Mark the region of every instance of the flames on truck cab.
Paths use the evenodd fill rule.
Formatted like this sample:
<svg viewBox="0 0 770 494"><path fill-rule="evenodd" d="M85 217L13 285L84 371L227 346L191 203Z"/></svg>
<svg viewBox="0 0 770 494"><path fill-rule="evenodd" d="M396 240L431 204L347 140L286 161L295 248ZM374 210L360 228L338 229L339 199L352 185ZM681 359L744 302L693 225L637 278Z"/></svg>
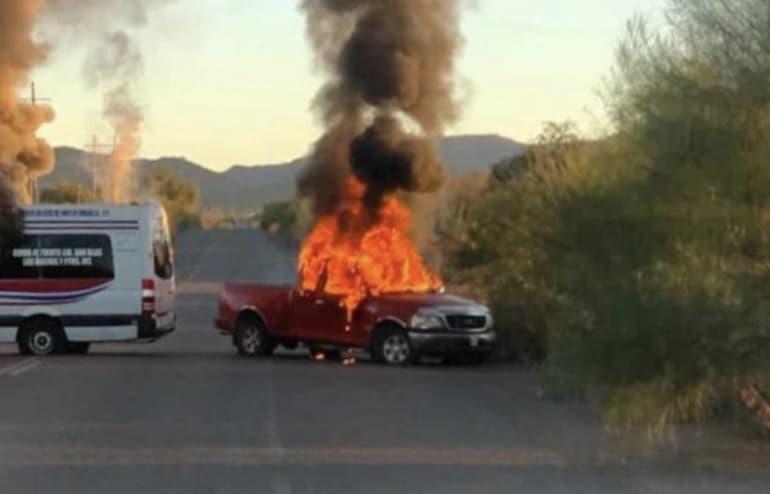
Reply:
<svg viewBox="0 0 770 494"><path fill-rule="evenodd" d="M374 215L364 204L366 186L352 176L347 179L344 201L338 211L319 218L304 244L299 256L299 289L303 292L320 292L340 298L342 306L347 309L349 321L355 310L366 297L397 293L419 293L443 290L443 283L439 276L427 269L411 235L411 212L396 196L386 197Z"/></svg>
<svg viewBox="0 0 770 494"><path fill-rule="evenodd" d="M368 298L382 295L438 292L444 286L440 278L426 267L412 236L412 214L401 198L439 192L445 181L445 170L436 142L460 114L454 83L456 61L462 42L459 19L461 2L454 0L303 0L301 4L307 20L307 34L317 62L328 79L316 96L313 106L325 131L315 145L298 182L298 192L313 205L314 225L299 256L299 292L339 297L351 323L353 312Z"/></svg>

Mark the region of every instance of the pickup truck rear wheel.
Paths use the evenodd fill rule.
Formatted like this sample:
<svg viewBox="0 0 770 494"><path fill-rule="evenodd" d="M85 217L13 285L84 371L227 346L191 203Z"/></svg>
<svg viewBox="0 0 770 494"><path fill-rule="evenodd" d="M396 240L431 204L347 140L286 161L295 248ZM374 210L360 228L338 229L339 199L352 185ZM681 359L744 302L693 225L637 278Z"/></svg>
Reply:
<svg viewBox="0 0 770 494"><path fill-rule="evenodd" d="M407 332L400 327L395 325L387 325L376 330L372 344L371 352L373 356L378 362L394 366L405 366L411 364L415 359L415 353Z"/></svg>
<svg viewBox="0 0 770 494"><path fill-rule="evenodd" d="M234 337L236 346L240 355L248 357L265 356L271 356L276 346L276 342L266 330L260 321L252 319L242 319L237 325Z"/></svg>

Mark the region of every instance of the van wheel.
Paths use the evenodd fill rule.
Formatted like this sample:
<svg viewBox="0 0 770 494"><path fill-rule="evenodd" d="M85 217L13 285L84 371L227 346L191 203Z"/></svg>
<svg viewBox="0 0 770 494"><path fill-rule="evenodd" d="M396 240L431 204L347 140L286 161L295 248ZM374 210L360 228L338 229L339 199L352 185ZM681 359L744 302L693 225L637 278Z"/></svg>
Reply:
<svg viewBox="0 0 770 494"><path fill-rule="evenodd" d="M83 355L88 354L91 344L87 342L69 342L67 345L67 349L68 353L78 355Z"/></svg>
<svg viewBox="0 0 770 494"><path fill-rule="evenodd" d="M253 319L242 319L238 324L235 331L234 338L239 355L248 357L263 356L271 356L276 346L276 342L266 330L261 322Z"/></svg>
<svg viewBox="0 0 770 494"><path fill-rule="evenodd" d="M376 330L373 340L371 349L374 359L381 363L394 366L405 366L411 364L415 359L415 353L407 332L400 327L394 324L389 324Z"/></svg>
<svg viewBox="0 0 770 494"><path fill-rule="evenodd" d="M67 343L66 338L58 323L53 320L45 318L38 318L25 322L22 326L20 333L18 342L20 353L24 355L46 356L58 353L64 353L67 347Z"/></svg>

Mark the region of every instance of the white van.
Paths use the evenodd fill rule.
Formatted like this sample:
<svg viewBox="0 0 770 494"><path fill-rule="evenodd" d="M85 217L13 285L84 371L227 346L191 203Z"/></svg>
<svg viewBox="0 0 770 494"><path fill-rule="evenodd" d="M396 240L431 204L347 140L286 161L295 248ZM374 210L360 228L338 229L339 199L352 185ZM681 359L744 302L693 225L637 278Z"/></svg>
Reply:
<svg viewBox="0 0 770 494"><path fill-rule="evenodd" d="M17 244L0 252L0 343L17 343L21 354L45 355L66 352L87 353L91 342L153 341L175 329L175 315L173 306L175 289L173 255L166 213L160 205L152 203L132 206L98 205L33 206L24 210L24 234Z"/></svg>

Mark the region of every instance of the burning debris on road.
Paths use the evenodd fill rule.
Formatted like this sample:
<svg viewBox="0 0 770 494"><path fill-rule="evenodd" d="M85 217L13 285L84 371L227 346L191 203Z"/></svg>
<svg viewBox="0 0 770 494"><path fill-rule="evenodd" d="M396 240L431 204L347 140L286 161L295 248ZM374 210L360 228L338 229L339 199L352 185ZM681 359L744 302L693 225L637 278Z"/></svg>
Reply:
<svg viewBox="0 0 770 494"><path fill-rule="evenodd" d="M406 205L409 195L437 192L444 184L444 169L434 142L458 116L453 83L455 60L461 44L458 19L459 9L456 0L305 0L303 6L307 15L308 34L321 66L330 78L314 102L326 128L298 185L301 193L312 200L316 220L299 256L300 289L341 296L350 314L367 295L400 292L424 292L441 289L442 281L425 266L414 240L412 213Z"/></svg>

